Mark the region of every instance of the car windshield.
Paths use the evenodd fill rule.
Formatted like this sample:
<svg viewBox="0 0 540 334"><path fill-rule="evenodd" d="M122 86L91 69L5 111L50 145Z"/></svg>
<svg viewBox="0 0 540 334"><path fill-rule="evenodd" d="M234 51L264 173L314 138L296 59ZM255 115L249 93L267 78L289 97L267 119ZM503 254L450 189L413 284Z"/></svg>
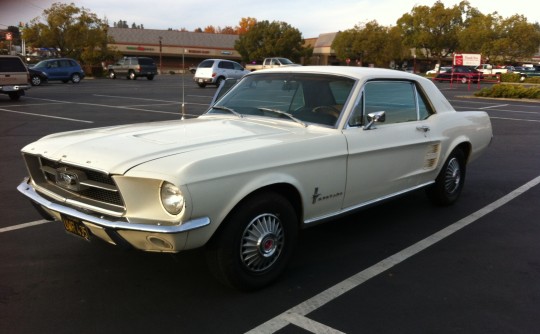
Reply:
<svg viewBox="0 0 540 334"><path fill-rule="evenodd" d="M355 82L353 79L333 75L277 73L266 73L264 74L250 75L245 77L236 85L208 111L208 114L231 114L231 110L242 116L258 116L279 118L291 121L302 121L301 124L314 124L334 127L341 114L342 110L350 95Z"/></svg>
<svg viewBox="0 0 540 334"><path fill-rule="evenodd" d="M48 60L44 60L39 62L35 65L31 67L38 68L44 68L48 66L46 65L50 62Z"/></svg>
<svg viewBox="0 0 540 334"><path fill-rule="evenodd" d="M286 65L295 64L292 61L286 58L279 58L279 62L280 60L281 64Z"/></svg>

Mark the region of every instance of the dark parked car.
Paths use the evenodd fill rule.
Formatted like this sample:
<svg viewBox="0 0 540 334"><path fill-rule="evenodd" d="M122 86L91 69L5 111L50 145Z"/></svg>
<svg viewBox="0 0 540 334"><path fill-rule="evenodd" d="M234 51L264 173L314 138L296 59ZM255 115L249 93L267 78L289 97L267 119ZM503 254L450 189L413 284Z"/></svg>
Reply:
<svg viewBox="0 0 540 334"><path fill-rule="evenodd" d="M124 57L114 64L108 65L108 77L112 79L116 79L120 75L124 76L131 80L135 80L139 77L145 77L149 80L153 80L157 72L157 67L153 59L148 57Z"/></svg>
<svg viewBox="0 0 540 334"><path fill-rule="evenodd" d="M46 73L39 70L33 68L29 68L30 82L32 86L38 86L42 84L43 83L48 81L48 78Z"/></svg>
<svg viewBox="0 0 540 334"><path fill-rule="evenodd" d="M66 58L57 58L53 59L49 59L43 60L38 63L31 68L45 73L48 81L58 80L66 83L71 80L74 83L79 83L85 76L84 72L79 64L74 59Z"/></svg>
<svg viewBox="0 0 540 334"><path fill-rule="evenodd" d="M521 67L519 71L515 71L520 75L520 81L523 82L528 78L531 77L540 77L540 66L528 67L530 66L526 67Z"/></svg>
<svg viewBox="0 0 540 334"><path fill-rule="evenodd" d="M437 81L448 82L455 81L459 81L463 83L471 82L476 83L484 79L483 73L473 68L465 66L455 66L443 72L440 72L433 80Z"/></svg>

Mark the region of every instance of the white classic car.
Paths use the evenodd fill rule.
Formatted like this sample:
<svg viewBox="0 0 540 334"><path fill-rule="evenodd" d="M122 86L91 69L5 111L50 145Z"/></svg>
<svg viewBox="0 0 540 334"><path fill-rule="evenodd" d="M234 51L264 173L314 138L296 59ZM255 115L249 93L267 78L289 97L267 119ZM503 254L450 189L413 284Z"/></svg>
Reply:
<svg viewBox="0 0 540 334"><path fill-rule="evenodd" d="M260 288L274 281L285 268L291 257L299 230L420 188L426 188L428 197L435 203L449 205L457 200L464 184L467 163L478 157L491 143L492 129L488 115L483 112L456 112L432 81L406 72L372 68L308 66L257 71L247 75L198 118L74 131L50 135L24 147L22 153L30 176L18 186L19 191L31 199L45 218L62 222L67 231L88 240L101 239L113 244L154 252L176 252L205 246L209 266L218 279L233 287L246 290Z"/></svg>

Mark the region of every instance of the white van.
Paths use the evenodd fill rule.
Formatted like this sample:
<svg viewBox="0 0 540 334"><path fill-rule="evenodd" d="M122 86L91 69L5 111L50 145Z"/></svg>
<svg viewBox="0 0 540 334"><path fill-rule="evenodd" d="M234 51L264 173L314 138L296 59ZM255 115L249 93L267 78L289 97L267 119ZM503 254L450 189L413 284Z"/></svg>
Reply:
<svg viewBox="0 0 540 334"><path fill-rule="evenodd" d="M243 67L238 63L233 61L220 59L207 59L200 63L198 66L194 76L194 81L202 88L206 87L206 85L215 85L219 87L220 83L224 80L230 78L238 79L250 72Z"/></svg>

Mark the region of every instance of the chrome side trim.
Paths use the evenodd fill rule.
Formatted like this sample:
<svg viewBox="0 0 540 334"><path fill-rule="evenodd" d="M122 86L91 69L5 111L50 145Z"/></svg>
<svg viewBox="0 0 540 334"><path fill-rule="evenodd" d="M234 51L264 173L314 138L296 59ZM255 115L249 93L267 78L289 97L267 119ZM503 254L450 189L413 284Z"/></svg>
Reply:
<svg viewBox="0 0 540 334"><path fill-rule="evenodd" d="M25 178L23 182L17 187L17 190L34 202L39 205L53 211L80 219L84 222L88 222L105 228L117 230L127 230L151 233L172 234L188 232L188 231L204 227L210 224L210 219L207 217L203 217L185 222L180 225L159 225L137 224L132 224L120 221L114 221L90 215L56 203L54 203L39 195L35 190L28 182L28 178Z"/></svg>
<svg viewBox="0 0 540 334"><path fill-rule="evenodd" d="M353 212L373 205L380 202L388 200L392 198L400 196L412 191L420 189L435 183L435 181L431 181L420 185L392 194L385 196L356 205L351 207L345 208L339 211L306 220L304 222L306 225L325 221L349 214Z"/></svg>

